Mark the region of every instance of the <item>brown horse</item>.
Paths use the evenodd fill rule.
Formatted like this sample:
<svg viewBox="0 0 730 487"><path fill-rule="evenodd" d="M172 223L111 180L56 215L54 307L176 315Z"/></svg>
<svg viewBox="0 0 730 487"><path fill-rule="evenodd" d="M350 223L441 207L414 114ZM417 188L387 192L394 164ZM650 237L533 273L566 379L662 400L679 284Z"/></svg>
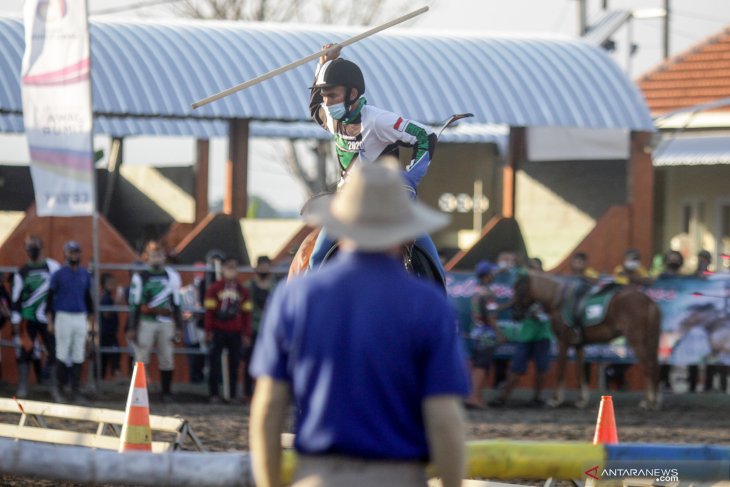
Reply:
<svg viewBox="0 0 730 487"><path fill-rule="evenodd" d="M288 276L289 281L296 276L304 273L308 269L309 261L315 245L318 236L320 232L320 228L314 228L305 238L300 245L290 265Z"/></svg>
<svg viewBox="0 0 730 487"><path fill-rule="evenodd" d="M444 279L437 267L428 254L416 245L412 244L405 244L403 247L403 262L404 266L408 271L417 276L435 282L440 286L445 289L445 284ZM290 266L288 277L290 279L307 271L309 263L320 229L315 229L306 236L296 253ZM330 250L325 260L329 259L337 250L336 246Z"/></svg>
<svg viewBox="0 0 730 487"><path fill-rule="evenodd" d="M575 284L560 281L546 274L530 271L516 281L514 301L516 308L526 309L535 301L540 302L550 315L554 334L559 344L559 352L557 366L557 385L554 396L548 403L554 407L564 402L565 370L569 346L576 346L576 366L580 387L580 397L575 406L582 407L588 406L589 396L589 389L584 373L584 344L606 343L620 336L626 337L638 360L646 382L645 399L640 403L640 407L657 410L660 406L658 351L660 332L660 311L656 303L636 287L628 286L619 290L609 303L605 318L601 323L582 329L582 338L579 344L574 344L576 332L567 325L561 313L561 307L568 296L576 291Z"/></svg>

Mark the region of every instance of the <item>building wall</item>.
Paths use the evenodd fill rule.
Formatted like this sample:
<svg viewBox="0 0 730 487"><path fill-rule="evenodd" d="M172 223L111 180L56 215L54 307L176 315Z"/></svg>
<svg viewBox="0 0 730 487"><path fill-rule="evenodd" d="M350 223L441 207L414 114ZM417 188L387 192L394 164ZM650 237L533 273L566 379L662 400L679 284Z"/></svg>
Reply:
<svg viewBox="0 0 730 487"><path fill-rule="evenodd" d="M593 228L598 220L611 206L625 204L627 199L627 165L625 161L571 161L567 162L520 162L516 178L516 218L520 225L529 255L541 258L546 269L550 269L560 263Z"/></svg>
<svg viewBox="0 0 730 487"><path fill-rule="evenodd" d="M419 188L419 198L433 208L439 208L439 199L445 192L454 195L465 194L473 197L475 180L482 180L483 194L489 199L489 208L482 216L482 225L486 224L494 215L499 213L501 204L501 175L498 171L498 158L497 149L494 144L455 144L439 143L435 156ZM438 248L457 248L459 230L473 230L474 216L473 211L464 212L451 212L452 223L445 229L433 235L434 240ZM410 156L410 152L402 150L401 157Z"/></svg>
<svg viewBox="0 0 730 487"><path fill-rule="evenodd" d="M717 241L721 205L730 206L730 166L723 165L713 166L684 166L658 168L663 184L661 193L664 215L661 224L661 250L673 249L684 253L686 267L691 270L696 264L695 254L700 250L705 249L711 252L717 264L720 253L730 251L727 239L724 251Z"/></svg>

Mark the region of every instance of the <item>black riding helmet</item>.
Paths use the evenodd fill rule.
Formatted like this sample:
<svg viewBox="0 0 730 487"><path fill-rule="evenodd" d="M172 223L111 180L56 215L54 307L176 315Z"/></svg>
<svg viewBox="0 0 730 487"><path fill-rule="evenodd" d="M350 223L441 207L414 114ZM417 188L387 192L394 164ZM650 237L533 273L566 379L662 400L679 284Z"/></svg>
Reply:
<svg viewBox="0 0 730 487"><path fill-rule="evenodd" d="M354 88L358 91L358 96L365 94L365 83L363 74L359 67L351 61L342 58L338 58L324 63L318 74L314 85L310 88L322 88L338 86L344 86L347 99L345 104L348 108L356 99L349 99L351 89Z"/></svg>

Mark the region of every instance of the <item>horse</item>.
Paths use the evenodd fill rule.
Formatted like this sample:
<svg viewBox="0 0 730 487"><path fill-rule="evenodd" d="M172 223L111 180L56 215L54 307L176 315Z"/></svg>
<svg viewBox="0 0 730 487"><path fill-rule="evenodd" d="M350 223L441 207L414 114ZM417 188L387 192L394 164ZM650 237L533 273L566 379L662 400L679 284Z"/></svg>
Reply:
<svg viewBox="0 0 730 487"><path fill-rule="evenodd" d="M445 291L445 281L437 265L433 262L431 257L415 243L411 243L402 245L403 263L405 269L418 277L432 281L439 285ZM289 269L288 278L289 280L298 275L305 273L308 269L311 256L318 236L321 229L316 227L304 239L298 249L293 259ZM323 261L323 265L338 252L338 248L337 242L328 252Z"/></svg>
<svg viewBox="0 0 730 487"><path fill-rule="evenodd" d="M579 408L587 407L589 400L589 390L584 371L585 356L583 346L589 344L606 343L620 336L624 336L636 354L645 379L646 386L645 395L639 406L644 409L658 410L660 405L658 350L661 324L660 310L656 303L644 293L634 286L622 287L610 300L604 319L599 323L582 329L582 338L574 344L576 333L565 321L561 313L561 308L566 299L576 291L576 285L558 280L546 274L535 271L527 271L518 278L514 286L514 306L516 311L527 309L534 302L540 303L550 315L553 332L559 344L559 351L557 365L557 385L553 398L547 403L555 408L564 402L565 372L568 348L573 345L576 350L576 366L580 387L580 398L575 404Z"/></svg>

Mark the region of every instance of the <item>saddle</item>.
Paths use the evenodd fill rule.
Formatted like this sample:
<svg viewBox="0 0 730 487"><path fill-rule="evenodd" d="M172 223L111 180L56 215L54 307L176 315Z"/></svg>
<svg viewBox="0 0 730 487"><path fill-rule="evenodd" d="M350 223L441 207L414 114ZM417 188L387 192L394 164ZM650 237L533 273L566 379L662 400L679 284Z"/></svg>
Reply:
<svg viewBox="0 0 730 487"><path fill-rule="evenodd" d="M566 323L575 328L580 329L587 327L594 326L600 323L605 319L609 303L616 293L620 290L621 286L614 283L610 283L603 286L595 286L582 280L566 290L566 297L563 302L561 310L561 314Z"/></svg>

